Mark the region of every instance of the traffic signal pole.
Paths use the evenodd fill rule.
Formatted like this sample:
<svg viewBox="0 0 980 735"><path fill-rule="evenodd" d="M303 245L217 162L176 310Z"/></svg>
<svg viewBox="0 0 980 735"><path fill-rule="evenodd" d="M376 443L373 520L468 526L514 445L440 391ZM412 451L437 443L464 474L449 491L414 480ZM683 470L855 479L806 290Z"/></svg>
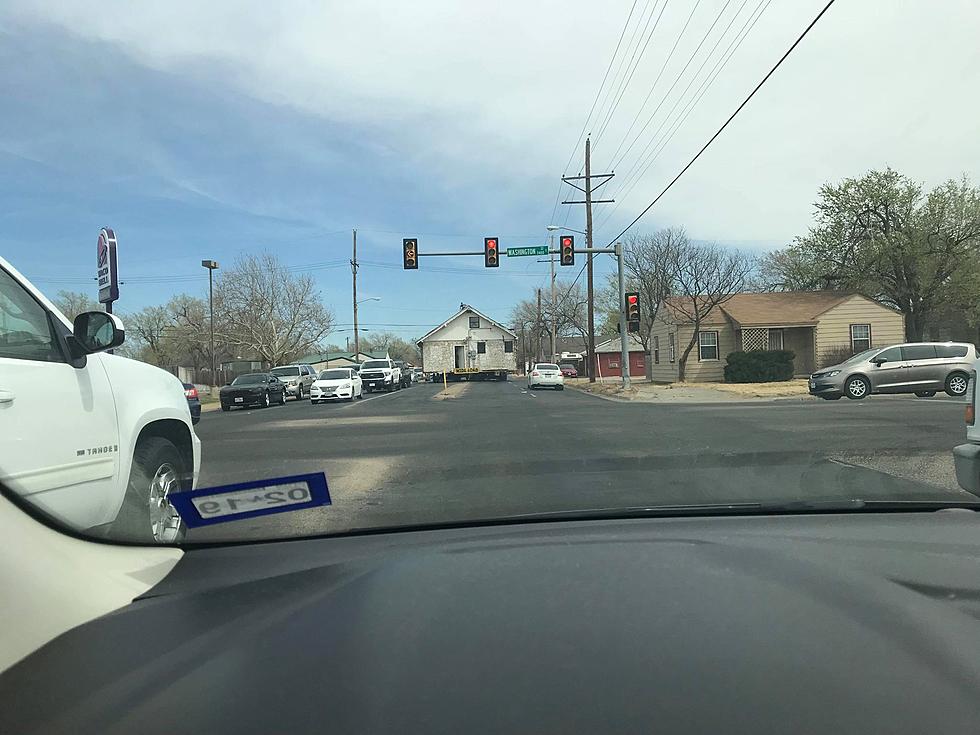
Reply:
<svg viewBox="0 0 980 735"><path fill-rule="evenodd" d="M629 357L628 343L629 335L627 327L626 311L625 288L624 249L621 243L616 243L615 247L618 269L619 299L619 315L621 350L621 370L623 389L630 388Z"/></svg>

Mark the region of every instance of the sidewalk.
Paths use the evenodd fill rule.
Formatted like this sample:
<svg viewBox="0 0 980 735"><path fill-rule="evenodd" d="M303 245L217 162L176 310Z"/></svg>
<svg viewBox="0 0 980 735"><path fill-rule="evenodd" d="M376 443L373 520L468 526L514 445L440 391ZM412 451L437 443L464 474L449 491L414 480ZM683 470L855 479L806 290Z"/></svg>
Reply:
<svg viewBox="0 0 980 735"><path fill-rule="evenodd" d="M704 403L727 402L762 401L777 398L795 398L801 400L814 400L808 393L806 380L797 380L769 383L727 384L723 383L658 384L643 382L634 382L629 390L624 392L618 379L606 378L605 382L590 384L586 378L566 379L565 383L568 387L605 397L628 401L665 403L670 402Z"/></svg>

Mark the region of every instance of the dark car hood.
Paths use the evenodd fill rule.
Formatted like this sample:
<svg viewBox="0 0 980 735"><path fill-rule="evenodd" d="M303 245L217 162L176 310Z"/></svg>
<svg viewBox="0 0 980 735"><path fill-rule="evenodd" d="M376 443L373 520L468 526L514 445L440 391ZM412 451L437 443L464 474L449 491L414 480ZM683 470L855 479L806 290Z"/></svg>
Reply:
<svg viewBox="0 0 980 735"><path fill-rule="evenodd" d="M227 386L222 387L219 392L223 394L247 392L256 391L256 390L261 391L268 387L266 384L259 384L257 385Z"/></svg>
<svg viewBox="0 0 980 735"><path fill-rule="evenodd" d="M191 551L147 598L58 638L0 678L0 730L8 732L265 733L269 732L842 733L976 733L980 717L980 525L974 513L949 513L891 516L830 516L575 522L317 540Z"/></svg>

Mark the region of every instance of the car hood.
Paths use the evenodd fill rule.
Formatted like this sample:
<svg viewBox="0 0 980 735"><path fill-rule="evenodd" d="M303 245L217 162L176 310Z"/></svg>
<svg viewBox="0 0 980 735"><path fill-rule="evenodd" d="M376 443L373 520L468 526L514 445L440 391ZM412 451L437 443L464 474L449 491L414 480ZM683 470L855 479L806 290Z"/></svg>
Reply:
<svg viewBox="0 0 980 735"><path fill-rule="evenodd" d="M264 384L255 384L251 385L224 386L220 389L219 393L240 392L245 392L253 390L262 390L268 387Z"/></svg>
<svg viewBox="0 0 980 735"><path fill-rule="evenodd" d="M320 732L327 721L338 732L468 732L534 732L597 733L654 731L676 733L975 732L980 716L980 521L974 512L572 522L456 529L189 550L165 581L130 606L63 635L4 674L0 732L122 732L176 717L201 732Z"/></svg>
<svg viewBox="0 0 980 735"><path fill-rule="evenodd" d="M323 388L330 388L345 384L351 383L354 378L345 378L343 379L321 380L314 381L313 386Z"/></svg>
<svg viewBox="0 0 980 735"><path fill-rule="evenodd" d="M833 371L843 371L854 367L861 363L856 363L856 364L848 366L841 364L832 365L821 368L812 374L822 374Z"/></svg>

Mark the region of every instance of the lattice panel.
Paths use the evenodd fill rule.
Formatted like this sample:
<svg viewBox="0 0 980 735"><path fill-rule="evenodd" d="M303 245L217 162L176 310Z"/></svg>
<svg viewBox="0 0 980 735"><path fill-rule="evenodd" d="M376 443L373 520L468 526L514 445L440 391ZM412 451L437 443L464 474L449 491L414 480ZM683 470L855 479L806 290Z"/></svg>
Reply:
<svg viewBox="0 0 980 735"><path fill-rule="evenodd" d="M769 330L766 328L742 328L742 350L746 352L753 351L767 351L769 348Z"/></svg>

